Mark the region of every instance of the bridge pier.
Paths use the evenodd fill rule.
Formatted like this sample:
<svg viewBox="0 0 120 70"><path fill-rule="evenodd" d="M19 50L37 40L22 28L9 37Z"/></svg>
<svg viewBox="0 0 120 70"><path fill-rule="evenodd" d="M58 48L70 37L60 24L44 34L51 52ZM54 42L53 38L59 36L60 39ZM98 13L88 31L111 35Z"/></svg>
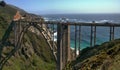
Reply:
<svg viewBox="0 0 120 70"><path fill-rule="evenodd" d="M61 26L59 23L57 26L57 36L58 34L57 39L57 70L62 70L63 66L62 68L62 46L61 43L62 45L62 41L61 37L62 39L61 31L62 33Z"/></svg>
<svg viewBox="0 0 120 70"><path fill-rule="evenodd" d="M75 52L74 50L75 54L75 60L77 57L77 25L75 23Z"/></svg>
<svg viewBox="0 0 120 70"><path fill-rule="evenodd" d="M21 33L21 27L22 29L21 24L21 22L19 21L15 23L14 28L14 33L15 37L14 42L15 47L16 47L20 33Z"/></svg>
<svg viewBox="0 0 120 70"><path fill-rule="evenodd" d="M95 26L91 26L91 30L90 39L90 47L97 45L96 44L96 24ZM94 24L95 24L95 21L91 22Z"/></svg>
<svg viewBox="0 0 120 70"><path fill-rule="evenodd" d="M113 27L112 38L113 41L114 39L114 25Z"/></svg>
<svg viewBox="0 0 120 70"><path fill-rule="evenodd" d="M18 39L18 22L16 22L14 28L14 36L15 34L14 38L15 36L14 43L15 48L16 47Z"/></svg>
<svg viewBox="0 0 120 70"><path fill-rule="evenodd" d="M81 40L82 37L81 30L81 26L79 26L79 48L78 46L79 54L80 55L81 43L82 38Z"/></svg>
<svg viewBox="0 0 120 70"><path fill-rule="evenodd" d="M57 36L58 34L57 39L57 59L58 57L57 64L57 70L61 70L66 66L67 62L71 60L70 47L70 26L68 25L62 24L58 24L57 27Z"/></svg>
<svg viewBox="0 0 120 70"><path fill-rule="evenodd" d="M93 26L91 26L91 30L90 41L90 47L94 46L93 45Z"/></svg>
<svg viewBox="0 0 120 70"><path fill-rule="evenodd" d="M110 26L110 35L109 39L110 37L109 41L115 40L114 39L114 26Z"/></svg>
<svg viewBox="0 0 120 70"><path fill-rule="evenodd" d="M17 44L19 40L20 35L22 30L21 21L20 20L17 22L15 22L14 27L14 48L17 48L18 47ZM18 51L16 51L15 55L18 55ZM19 43L21 43L20 41ZM21 45L20 44L20 46L21 46Z"/></svg>
<svg viewBox="0 0 120 70"><path fill-rule="evenodd" d="M95 47L96 43L96 26L94 26L94 44L93 44Z"/></svg>

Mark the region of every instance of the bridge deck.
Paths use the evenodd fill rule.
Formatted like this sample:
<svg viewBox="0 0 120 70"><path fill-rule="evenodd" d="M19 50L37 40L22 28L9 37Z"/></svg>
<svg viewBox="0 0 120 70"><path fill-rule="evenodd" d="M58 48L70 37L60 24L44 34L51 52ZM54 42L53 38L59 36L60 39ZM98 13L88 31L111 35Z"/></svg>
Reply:
<svg viewBox="0 0 120 70"><path fill-rule="evenodd" d="M106 22L104 23L100 23L94 22L96 23L91 22L87 23L88 22L56 22L54 21L52 22L49 21L45 23L50 24L61 24L70 25L74 25L87 26L111 26L120 27L120 24L116 23L110 23Z"/></svg>
<svg viewBox="0 0 120 70"><path fill-rule="evenodd" d="M120 24L118 23L112 23L106 22L102 23L94 22L66 22L52 21L47 21L43 23L46 24L62 24L69 25L73 25L86 26L111 26L120 27ZM22 22L35 23L39 23L39 24L43 22L37 21L20 21Z"/></svg>

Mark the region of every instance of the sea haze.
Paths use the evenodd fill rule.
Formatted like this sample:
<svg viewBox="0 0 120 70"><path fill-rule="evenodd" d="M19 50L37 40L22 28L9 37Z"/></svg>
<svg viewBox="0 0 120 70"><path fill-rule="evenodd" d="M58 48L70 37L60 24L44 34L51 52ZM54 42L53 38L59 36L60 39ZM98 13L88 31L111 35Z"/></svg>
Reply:
<svg viewBox="0 0 120 70"><path fill-rule="evenodd" d="M50 14L48 15L41 15L44 17L45 21L60 21L62 17L63 18L65 18L68 20L66 21L75 22L92 22L92 21L104 23L107 22L111 23L115 23L120 24L120 14ZM96 44L98 45L104 42L109 41L109 27L97 27L96 38L97 38L96 41L97 41ZM90 27L84 26L82 28L82 41L81 45L82 49L86 47L90 46ZM74 26L71 26L71 46L72 48L76 47L74 45L75 34L74 30ZM115 29L115 39L116 39L120 38L120 28L118 27L116 28Z"/></svg>

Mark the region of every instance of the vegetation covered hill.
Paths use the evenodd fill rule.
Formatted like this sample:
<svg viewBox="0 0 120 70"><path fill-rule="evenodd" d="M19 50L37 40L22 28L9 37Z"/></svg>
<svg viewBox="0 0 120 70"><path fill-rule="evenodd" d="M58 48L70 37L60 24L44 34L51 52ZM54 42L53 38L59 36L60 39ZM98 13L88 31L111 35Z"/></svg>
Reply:
<svg viewBox="0 0 120 70"><path fill-rule="evenodd" d="M3 68L3 70L55 70L56 64L54 63L56 63L52 54L49 47L44 38L41 34L34 33L29 30L28 30L24 36L21 46L21 48L6 62ZM14 7L9 5L4 6L6 7L1 7L0 5L0 44L1 46L2 39L7 29L10 24L10 23L12 20L12 19L16 12L19 8ZM14 47L14 40L13 31L12 31L9 37L5 42L5 44L0 54L3 56L0 59L2 59L8 55L8 54ZM22 13L26 13L25 11L21 11Z"/></svg>
<svg viewBox="0 0 120 70"><path fill-rule="evenodd" d="M98 46L93 47L89 47L84 49L81 51L81 55L74 61L71 63L72 70L120 70L119 66L120 68L120 39L118 39L110 42L106 42ZM67 69L70 70L70 68Z"/></svg>

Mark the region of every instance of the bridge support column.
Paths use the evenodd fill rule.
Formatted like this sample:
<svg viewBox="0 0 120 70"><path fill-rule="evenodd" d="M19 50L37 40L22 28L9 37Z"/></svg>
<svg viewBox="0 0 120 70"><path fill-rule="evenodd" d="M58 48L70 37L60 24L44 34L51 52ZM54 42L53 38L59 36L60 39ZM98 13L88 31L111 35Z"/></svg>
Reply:
<svg viewBox="0 0 120 70"><path fill-rule="evenodd" d="M78 48L79 52L79 56L81 52L80 53L81 45L82 36L81 31L81 26L79 26L79 46Z"/></svg>
<svg viewBox="0 0 120 70"><path fill-rule="evenodd" d="M110 37L109 41L111 41L111 39L112 27L110 25Z"/></svg>
<svg viewBox="0 0 120 70"><path fill-rule="evenodd" d="M96 26L94 26L94 47L96 44Z"/></svg>
<svg viewBox="0 0 120 70"><path fill-rule="evenodd" d="M62 46L61 43L62 45L62 40L61 37L62 39L61 31L62 33L61 24L58 24L57 27L57 70L62 70L63 66L62 68Z"/></svg>
<svg viewBox="0 0 120 70"><path fill-rule="evenodd" d="M93 45L93 26L91 26L91 30L90 41L90 47L94 46Z"/></svg>
<svg viewBox="0 0 120 70"><path fill-rule="evenodd" d="M114 26L110 26L110 37L109 41L114 40Z"/></svg>
<svg viewBox="0 0 120 70"><path fill-rule="evenodd" d="M91 29L90 42L90 47L97 45L96 44L96 25L92 26L91 25ZM95 21L91 22L94 24L95 24Z"/></svg>
<svg viewBox="0 0 120 70"><path fill-rule="evenodd" d="M114 40L114 27L113 25L112 32L112 40Z"/></svg>
<svg viewBox="0 0 120 70"><path fill-rule="evenodd" d="M22 30L20 29L22 29L21 22L22 21L19 21L15 23L14 26L14 45L15 47L13 48L17 48L18 47L17 44ZM16 51L15 55L18 55L18 51ZM20 41L19 43L21 43ZM20 46L21 46L21 45L20 44Z"/></svg>
<svg viewBox="0 0 120 70"><path fill-rule="evenodd" d="M77 25L75 23L75 60L77 57Z"/></svg>
<svg viewBox="0 0 120 70"><path fill-rule="evenodd" d="M70 47L70 26L68 25L63 25L63 44L64 42L63 47L65 50L63 51L65 59L64 58L65 62L71 61L69 60L71 60ZM65 64L66 64L66 63L65 63Z"/></svg>
<svg viewBox="0 0 120 70"><path fill-rule="evenodd" d="M17 31L17 23L15 23L14 28L14 36L15 34L14 38L15 36L14 43L15 48L17 44L17 39L18 41L17 37L18 38L17 34L18 36Z"/></svg>
<svg viewBox="0 0 120 70"><path fill-rule="evenodd" d="M57 60L58 58L57 63L57 70L61 70L66 66L67 62L71 60L70 47L70 29L69 25L59 24L58 25L57 29L58 27L57 32L58 33L57 36L58 34L57 39Z"/></svg>
<svg viewBox="0 0 120 70"><path fill-rule="evenodd" d="M22 29L20 21L18 22L16 22L14 28L14 33L15 37L14 41L15 47L16 47L20 33L21 33L21 27Z"/></svg>

